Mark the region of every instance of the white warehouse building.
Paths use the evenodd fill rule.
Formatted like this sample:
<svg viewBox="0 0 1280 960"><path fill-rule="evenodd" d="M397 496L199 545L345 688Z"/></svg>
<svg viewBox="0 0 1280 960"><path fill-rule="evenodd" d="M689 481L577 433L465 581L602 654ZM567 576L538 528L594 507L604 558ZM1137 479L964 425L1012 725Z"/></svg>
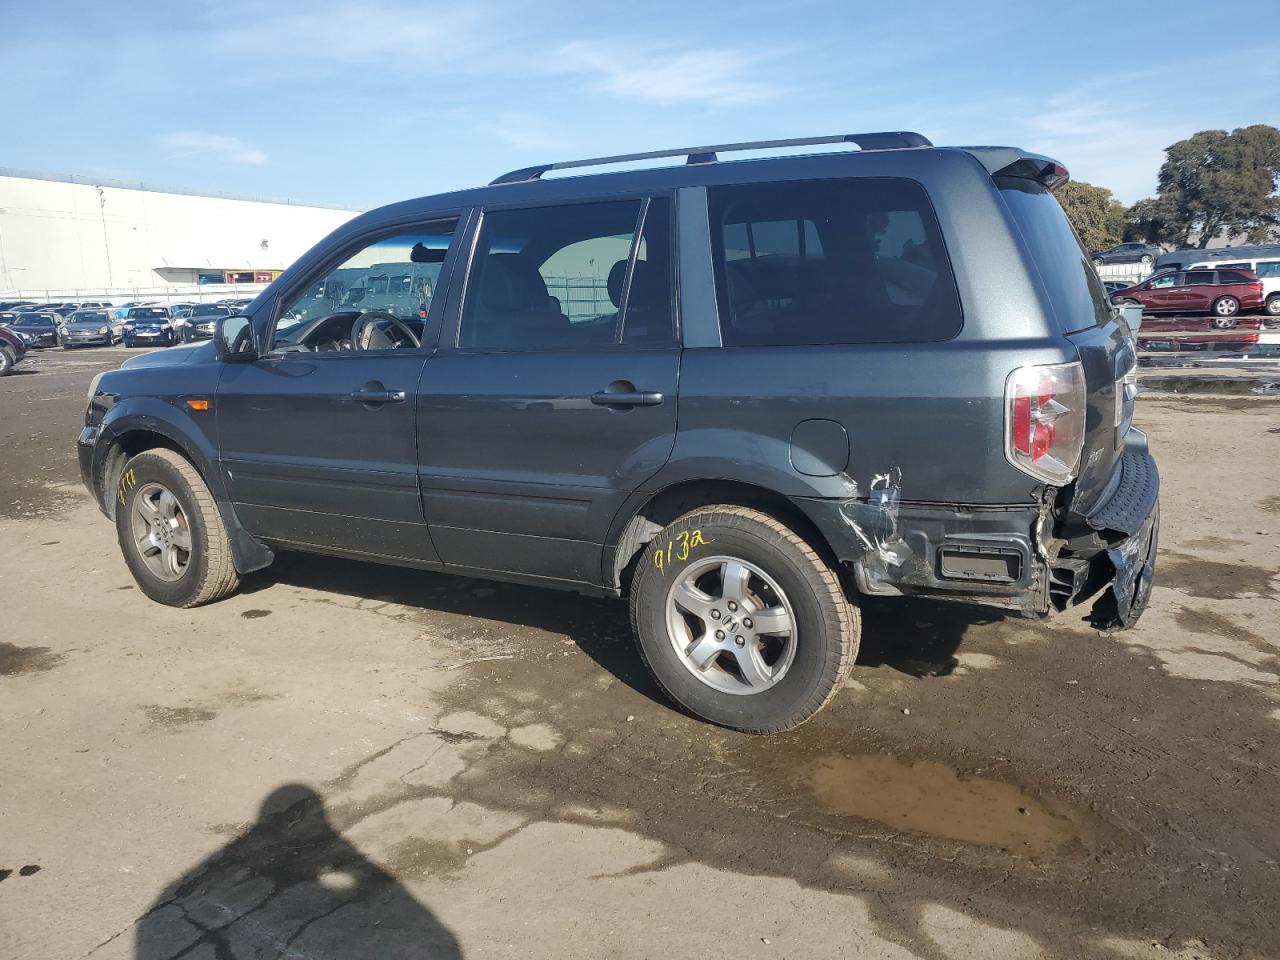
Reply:
<svg viewBox="0 0 1280 960"><path fill-rule="evenodd" d="M333 229L360 211L305 203L151 190L140 184L50 176L0 169L0 297L43 299L91 294L127 296L254 293Z"/></svg>

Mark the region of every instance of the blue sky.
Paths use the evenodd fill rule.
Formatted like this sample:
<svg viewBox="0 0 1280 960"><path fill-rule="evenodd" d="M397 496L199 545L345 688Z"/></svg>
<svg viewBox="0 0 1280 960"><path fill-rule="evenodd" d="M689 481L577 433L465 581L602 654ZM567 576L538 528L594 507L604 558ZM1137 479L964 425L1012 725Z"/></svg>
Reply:
<svg viewBox="0 0 1280 960"><path fill-rule="evenodd" d="M0 105L5 133L0 166L141 181L151 185L367 206L489 181L500 172L535 162L704 143L887 129L915 129L938 143L1009 143L1052 155L1081 179L1109 186L1127 203L1153 192L1163 147L1200 129L1280 122L1280 70L1265 32L1276 24L1277 0L1237 0L1228 17L1198 2L1018 4L970 2L673 2L649 0L642 4L418 0L186 3L21 2L0 0L0 47L7 70Z"/></svg>

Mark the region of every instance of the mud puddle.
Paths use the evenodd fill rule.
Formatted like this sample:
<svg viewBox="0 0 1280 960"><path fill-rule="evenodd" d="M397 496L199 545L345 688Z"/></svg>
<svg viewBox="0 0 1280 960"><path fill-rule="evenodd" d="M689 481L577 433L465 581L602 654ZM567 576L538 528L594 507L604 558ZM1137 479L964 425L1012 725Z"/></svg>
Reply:
<svg viewBox="0 0 1280 960"><path fill-rule="evenodd" d="M1018 855L1037 856L1061 852L1081 838L1078 823L1054 812L1013 784L977 777L965 777L946 765L930 761L904 762L888 755L826 756L814 764L809 783L818 804L825 813L880 823L897 832L921 834L992 848Z"/></svg>

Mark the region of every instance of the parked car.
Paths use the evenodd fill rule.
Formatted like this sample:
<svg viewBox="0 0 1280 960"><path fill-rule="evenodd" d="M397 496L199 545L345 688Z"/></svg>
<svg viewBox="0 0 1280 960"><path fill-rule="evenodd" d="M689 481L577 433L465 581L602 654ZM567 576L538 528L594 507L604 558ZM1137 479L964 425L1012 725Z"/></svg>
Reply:
<svg viewBox="0 0 1280 960"><path fill-rule="evenodd" d="M18 320L21 311L8 310L0 311L0 327L5 327Z"/></svg>
<svg viewBox="0 0 1280 960"><path fill-rule="evenodd" d="M178 342L166 308L153 306L136 306L128 309L125 316L123 332L123 340L125 347L130 349L143 346L169 345Z"/></svg>
<svg viewBox="0 0 1280 960"><path fill-rule="evenodd" d="M1105 264L1126 263L1139 263L1147 267L1154 265L1156 258L1162 254L1163 250L1159 245L1144 243L1130 243L1120 244L1105 251L1094 251L1091 255L1091 260L1095 266L1101 266Z"/></svg>
<svg viewBox="0 0 1280 960"><path fill-rule="evenodd" d="M1188 269L1195 270L1213 269L1247 271L1255 275L1262 285L1264 311L1272 317L1280 317L1280 252L1268 256L1249 256L1229 262L1220 262L1216 260L1209 260L1191 264Z"/></svg>
<svg viewBox="0 0 1280 960"><path fill-rule="evenodd" d="M220 304L195 304L185 318L183 325L180 329L180 335L184 342L212 339L214 333L216 322L219 318L230 315L233 311L230 307Z"/></svg>
<svg viewBox="0 0 1280 960"><path fill-rule="evenodd" d="M84 482L115 525L125 560L145 596L185 608L221 598L285 548L629 598L640 655L661 688L692 714L737 729L770 733L802 723L832 698L857 655L861 597L938 596L1040 617L1095 597L1091 622L1104 629L1132 626L1150 599L1158 526L1158 473L1143 434L1133 427L1135 353L1052 190L1068 176L1057 162L1012 148L935 148L917 133L848 135L862 150L720 163L717 155L759 144L664 152L609 160L692 155L697 164L542 180L544 171L604 161L543 165L509 173L485 188L408 201L355 217L294 263L244 314L220 317L213 340L133 359L95 380L78 449ZM359 304L344 303L346 279L360 276Z"/></svg>
<svg viewBox="0 0 1280 960"><path fill-rule="evenodd" d="M1237 269L1210 269L1204 270L1170 271L1159 273L1142 282L1111 294L1112 303L1137 303L1143 305L1143 313L1211 313L1215 328L1228 329L1236 325L1238 316L1242 311L1257 310L1263 306L1263 286L1252 271Z"/></svg>
<svg viewBox="0 0 1280 960"><path fill-rule="evenodd" d="M0 376L8 375L26 356L28 345L27 338L6 328L0 326Z"/></svg>
<svg viewBox="0 0 1280 960"><path fill-rule="evenodd" d="M28 346L41 347L57 347L59 334L58 325L62 318L55 312L22 312L18 314L17 320L9 324L8 329L24 335L28 338Z"/></svg>
<svg viewBox="0 0 1280 960"><path fill-rule="evenodd" d="M1104 280L1103 285L1108 295L1127 288L1132 285L1130 281L1108 280Z"/></svg>
<svg viewBox="0 0 1280 960"><path fill-rule="evenodd" d="M60 332L60 342L64 349L90 345L102 345L111 346L118 342L116 329L109 311L105 309L77 310L68 316Z"/></svg>
<svg viewBox="0 0 1280 960"><path fill-rule="evenodd" d="M11 311L31 306L34 304L30 301L24 300L11 300L7 301L0 301L0 311Z"/></svg>
<svg viewBox="0 0 1280 960"><path fill-rule="evenodd" d="M1261 259L1266 260L1280 259L1280 244L1246 244L1248 245L1228 246L1209 249L1180 249L1163 254L1158 258L1155 266L1157 271L1167 270L1187 269L1197 265L1216 266Z"/></svg>

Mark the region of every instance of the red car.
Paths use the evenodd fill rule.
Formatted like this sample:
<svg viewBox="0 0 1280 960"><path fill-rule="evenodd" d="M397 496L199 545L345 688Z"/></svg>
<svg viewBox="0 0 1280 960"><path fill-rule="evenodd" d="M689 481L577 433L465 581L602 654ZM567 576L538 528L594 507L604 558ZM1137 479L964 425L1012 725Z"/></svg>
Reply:
<svg viewBox="0 0 1280 960"><path fill-rule="evenodd" d="M1140 303L1146 313L1211 313L1213 326L1219 329L1228 329L1236 326L1238 314L1243 311L1261 309L1263 305L1263 284L1251 270L1234 268L1230 269L1202 269L1171 271L1159 273L1138 284L1116 292L1111 297L1113 303Z"/></svg>

